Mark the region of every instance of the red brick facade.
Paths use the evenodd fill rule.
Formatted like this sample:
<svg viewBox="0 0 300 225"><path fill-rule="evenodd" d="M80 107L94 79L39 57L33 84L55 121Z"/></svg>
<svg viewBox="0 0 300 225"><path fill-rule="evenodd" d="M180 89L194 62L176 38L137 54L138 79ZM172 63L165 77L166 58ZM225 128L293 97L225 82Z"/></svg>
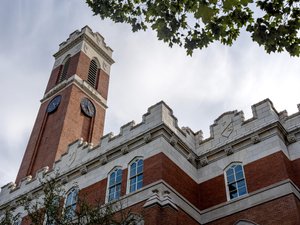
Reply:
<svg viewBox="0 0 300 225"><path fill-rule="evenodd" d="M220 175L212 179L199 184L194 181L188 175L163 153L160 153L144 160L144 186L148 185L157 181L163 180L191 203L195 206L202 210L227 202L224 176ZM300 201L293 195L290 195L262 204L215 221L207 224L226 224L231 225L241 219L252 221L258 224L300 224L299 217L299 213ZM279 182L288 178L291 178L287 172L287 165L292 165L296 162L289 161L283 152L278 152L244 166L248 190L249 194L260 189ZM146 215L146 224L200 224L181 209L177 210L171 207L161 208L158 204L145 209ZM80 191L80 196L85 195L92 200L99 199L101 203L105 204L105 199L107 184L107 178ZM127 169L123 170L122 189L122 196L126 196L127 173ZM299 177L299 174L295 174L291 171L293 177ZM280 213L280 217L276 216Z"/></svg>
<svg viewBox="0 0 300 225"><path fill-rule="evenodd" d="M207 224L212 225L232 225L236 222L243 219L251 221L259 225L296 225L300 224L299 211L299 200L293 195L289 195L278 199L264 203L255 207L245 210L215 221Z"/></svg>
<svg viewBox="0 0 300 225"><path fill-rule="evenodd" d="M105 109L92 99L94 105L96 109L96 113L94 117L90 118L86 116L81 112L80 103L84 97L90 98L78 86L72 84L56 94L52 95L50 99L42 103L25 153L19 171L16 181L17 183L24 177L28 175L34 176L38 170L46 166L52 168L54 161L59 159L63 153L65 153L69 144L82 137L86 141L94 143L98 142L103 134L105 114ZM67 73L67 78L76 74L86 81L88 72L89 66L91 60L82 52L80 52L70 58L70 62ZM105 72L100 69L98 90L106 100L108 91L109 77ZM63 66L58 66L52 71L46 91L47 92L57 84L58 76ZM61 103L55 112L48 114L46 110L49 103L57 94L62 96Z"/></svg>

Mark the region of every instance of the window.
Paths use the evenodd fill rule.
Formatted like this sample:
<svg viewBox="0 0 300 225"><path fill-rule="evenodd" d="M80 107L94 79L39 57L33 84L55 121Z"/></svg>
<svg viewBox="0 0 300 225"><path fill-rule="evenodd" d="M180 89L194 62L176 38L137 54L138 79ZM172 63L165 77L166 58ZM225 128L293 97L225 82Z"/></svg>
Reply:
<svg viewBox="0 0 300 225"><path fill-rule="evenodd" d="M109 202L113 200L119 199L120 198L121 190L122 174L122 170L121 168L117 168L113 170L109 176L108 196L108 200Z"/></svg>
<svg viewBox="0 0 300 225"><path fill-rule="evenodd" d="M21 215L21 213L19 213L15 216L14 216L13 220L14 219L13 225L21 225L22 220Z"/></svg>
<svg viewBox="0 0 300 225"><path fill-rule="evenodd" d="M129 183L129 193L133 192L141 188L142 188L143 184L143 159L135 159L130 165Z"/></svg>
<svg viewBox="0 0 300 225"><path fill-rule="evenodd" d="M78 194L78 189L74 188L70 190L67 195L65 205L65 212L67 216L71 218L75 216L76 204L77 204Z"/></svg>
<svg viewBox="0 0 300 225"><path fill-rule="evenodd" d="M59 83L66 79L67 77L67 73L69 66L70 60L70 56L68 55L65 59L63 63L63 67L60 74L58 81L58 83Z"/></svg>
<svg viewBox="0 0 300 225"><path fill-rule="evenodd" d="M236 164L232 164L229 168L227 168L225 172L227 195L228 199L233 199L241 196L247 194L247 190L245 178L243 168L241 164L234 163Z"/></svg>
<svg viewBox="0 0 300 225"><path fill-rule="evenodd" d="M92 87L96 88L96 86L98 78L98 64L96 60L97 59L92 59L94 60L91 60L89 68L88 76L87 81Z"/></svg>

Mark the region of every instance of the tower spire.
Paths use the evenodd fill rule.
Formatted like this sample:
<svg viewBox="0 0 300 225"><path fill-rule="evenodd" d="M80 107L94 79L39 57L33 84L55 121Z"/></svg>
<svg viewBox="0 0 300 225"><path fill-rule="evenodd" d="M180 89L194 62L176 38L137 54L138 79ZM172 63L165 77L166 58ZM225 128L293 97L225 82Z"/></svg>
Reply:
<svg viewBox="0 0 300 225"><path fill-rule="evenodd" d="M79 31L78 30L69 35L68 39L60 44L58 52L54 54L55 61L41 104L16 180L17 183L24 177L30 175L35 176L36 171L46 166L51 168L54 162L66 151L69 144L80 138L88 142L98 142L103 133L108 90L109 82L110 68L114 62L112 58L112 49L106 45L104 39L98 32L94 33L87 25Z"/></svg>

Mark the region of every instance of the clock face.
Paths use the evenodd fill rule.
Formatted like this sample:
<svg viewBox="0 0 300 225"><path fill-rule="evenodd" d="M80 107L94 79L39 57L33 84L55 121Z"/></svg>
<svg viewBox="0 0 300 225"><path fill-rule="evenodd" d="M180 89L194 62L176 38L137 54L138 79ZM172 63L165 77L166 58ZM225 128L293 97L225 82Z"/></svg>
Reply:
<svg viewBox="0 0 300 225"><path fill-rule="evenodd" d="M61 95L57 95L59 96L54 97L50 102L48 105L47 110L48 113L51 113L55 111L58 107L61 101L61 97L62 99Z"/></svg>
<svg viewBox="0 0 300 225"><path fill-rule="evenodd" d="M95 108L92 102L88 99L87 98L83 98L80 104L81 106L81 108L84 114L89 117L93 117L95 114Z"/></svg>

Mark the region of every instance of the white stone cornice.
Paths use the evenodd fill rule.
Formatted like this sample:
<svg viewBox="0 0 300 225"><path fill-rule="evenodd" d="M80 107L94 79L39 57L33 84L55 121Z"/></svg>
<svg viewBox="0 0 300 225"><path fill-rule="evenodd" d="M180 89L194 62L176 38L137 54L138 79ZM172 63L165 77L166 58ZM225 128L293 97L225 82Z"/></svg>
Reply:
<svg viewBox="0 0 300 225"><path fill-rule="evenodd" d="M74 75L58 84L47 92L43 97L40 102L43 103L61 92L73 84L75 85L83 91L86 95L92 99L94 99L96 103L98 103L102 107L106 109L107 107L107 101L101 96L99 92L98 92L85 81L81 79L78 75L74 74Z"/></svg>

